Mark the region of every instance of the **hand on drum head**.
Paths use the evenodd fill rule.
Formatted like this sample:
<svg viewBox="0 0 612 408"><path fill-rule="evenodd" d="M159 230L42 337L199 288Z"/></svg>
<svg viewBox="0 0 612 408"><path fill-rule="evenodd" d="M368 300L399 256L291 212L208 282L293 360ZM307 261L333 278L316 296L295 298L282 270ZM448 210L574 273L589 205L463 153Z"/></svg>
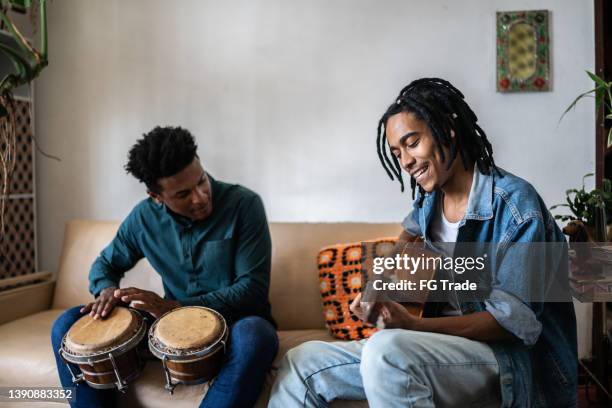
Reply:
<svg viewBox="0 0 612 408"><path fill-rule="evenodd" d="M154 292L131 287L129 288L119 289L115 289L114 296L116 299L129 304L135 309L142 310L147 312L157 318L158 318L168 311L182 306L178 301L167 300L162 298Z"/></svg>
<svg viewBox="0 0 612 408"><path fill-rule="evenodd" d="M109 287L102 290L94 302L92 302L84 306L80 311L81 313L85 313L89 312L90 316L94 318L94 319L103 318L109 315L112 310L120 301L113 296L114 292L117 288L115 287Z"/></svg>

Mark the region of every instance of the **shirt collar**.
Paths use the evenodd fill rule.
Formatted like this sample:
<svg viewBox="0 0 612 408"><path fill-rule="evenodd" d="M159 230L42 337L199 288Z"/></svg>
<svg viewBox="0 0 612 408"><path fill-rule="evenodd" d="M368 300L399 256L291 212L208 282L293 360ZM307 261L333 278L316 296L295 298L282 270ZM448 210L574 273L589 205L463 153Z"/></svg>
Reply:
<svg viewBox="0 0 612 408"><path fill-rule="evenodd" d="M475 164L474 173L474 177L469 195L467 207L464 219L473 219L480 220L491 219L493 216L493 199L494 169L490 169L490 174L485 174L481 173Z"/></svg>
<svg viewBox="0 0 612 408"><path fill-rule="evenodd" d="M493 168L490 175L482 174L475 165L473 178L469 196L465 215L461 221L460 226L464 225L466 220L470 219L477 220L486 220L493 218L493 198L494 170ZM434 213L434 209L441 191L435 190L430 193L425 193L423 217L423 222L428 225Z"/></svg>
<svg viewBox="0 0 612 408"><path fill-rule="evenodd" d="M175 222L179 225L186 228L190 228L193 225L194 221L188 218L183 216L176 213L175 213L164 204L163 205L163 209L166 214Z"/></svg>
<svg viewBox="0 0 612 408"><path fill-rule="evenodd" d="M214 179L210 173L206 172L207 175L209 179L211 186L211 190L213 205L213 212L215 208L217 203L218 195L220 191L219 186L219 182Z"/></svg>

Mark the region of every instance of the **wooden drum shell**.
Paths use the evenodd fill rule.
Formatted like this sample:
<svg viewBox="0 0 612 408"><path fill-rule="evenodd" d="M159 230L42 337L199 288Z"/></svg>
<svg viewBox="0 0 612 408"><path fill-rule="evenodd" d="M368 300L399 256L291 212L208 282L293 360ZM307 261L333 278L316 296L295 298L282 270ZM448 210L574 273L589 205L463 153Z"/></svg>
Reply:
<svg viewBox="0 0 612 408"><path fill-rule="evenodd" d="M83 374L83 378L91 387L102 389L115 388L118 380L116 375L110 358L93 362L93 365L82 363L77 364ZM136 347L118 356L113 356L119 373L121 378L127 383L131 382L139 376L143 365Z"/></svg>
<svg viewBox="0 0 612 408"><path fill-rule="evenodd" d="M60 356L67 365L73 377L73 382L86 381L92 388L103 389L117 388L122 391L131 382L138 377L145 363L140 354L141 343L147 333L147 326L144 320L138 313L134 312L138 322L138 330L121 344L110 346L103 350L87 353L79 353L70 349L66 344L67 333L62 340L62 346L59 351ZM77 365L81 371L80 375L75 374L69 364Z"/></svg>
<svg viewBox="0 0 612 408"><path fill-rule="evenodd" d="M185 384L198 384L212 380L220 371L223 363L224 355L224 351L222 346L203 357L189 361L178 361L166 359L165 363L170 374L172 380Z"/></svg>
<svg viewBox="0 0 612 408"><path fill-rule="evenodd" d="M217 312L208 308L197 306L189 306L189 308L195 308L204 309L214 314L222 324L223 329L218 338L209 346L196 351L181 351L165 347L155 335L156 325L165 315L161 316L149 329L149 348L152 354L161 360L167 383L166 387L171 393L177 384L184 384L189 385L207 382L211 380L218 375L224 362L225 352L225 348L229 335L229 331L224 318ZM166 315L172 313L170 310Z"/></svg>

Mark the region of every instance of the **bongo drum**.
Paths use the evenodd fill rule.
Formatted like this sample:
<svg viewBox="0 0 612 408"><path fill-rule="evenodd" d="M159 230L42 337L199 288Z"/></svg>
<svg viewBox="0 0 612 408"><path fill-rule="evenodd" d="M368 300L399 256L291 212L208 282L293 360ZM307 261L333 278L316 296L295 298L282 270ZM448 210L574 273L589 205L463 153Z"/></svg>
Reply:
<svg viewBox="0 0 612 408"><path fill-rule="evenodd" d="M124 391L128 383L137 378L141 371L144 363L139 354L137 347L146 334L146 325L144 319L138 312L122 307L115 307L109 316L104 319L95 320L89 315L84 316L77 320L63 338L59 354L66 363L75 383L85 380L92 388L104 389L116 387L119 391ZM73 363L79 366L81 373L77 375L69 363Z"/></svg>
<svg viewBox="0 0 612 408"><path fill-rule="evenodd" d="M177 384L199 384L213 379L221 369L228 335L228 330L225 320L222 315L212 309L196 306L189 306L175 309L162 315L150 328L148 338L151 353L161 359L166 379L166 389L172 394Z"/></svg>

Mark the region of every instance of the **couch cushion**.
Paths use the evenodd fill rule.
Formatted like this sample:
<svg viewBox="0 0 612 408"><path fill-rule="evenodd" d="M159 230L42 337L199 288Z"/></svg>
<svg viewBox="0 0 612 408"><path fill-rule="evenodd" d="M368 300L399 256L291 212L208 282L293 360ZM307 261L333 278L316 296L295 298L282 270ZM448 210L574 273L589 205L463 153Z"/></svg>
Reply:
<svg viewBox="0 0 612 408"><path fill-rule="evenodd" d="M7 386L17 385L22 386L51 386L56 387L60 385L52 350L50 336L52 324L63 311L55 309L42 312L4 324L0 326L0 384Z"/></svg>
<svg viewBox="0 0 612 408"><path fill-rule="evenodd" d="M399 224L332 223L272 223L270 226L273 244L272 277L270 292L270 298L273 314L281 330L324 329L325 325L320 297L317 263L317 254L322 247L340 242L353 242L366 240L382 236L397 236L402 228Z"/></svg>
<svg viewBox="0 0 612 408"><path fill-rule="evenodd" d="M45 401L32 401L14 402L10 402L3 397L0 397L0 407L5 408L68 408L70 407L68 403L55 402Z"/></svg>
<svg viewBox="0 0 612 408"><path fill-rule="evenodd" d="M82 220L75 220L68 223L65 233L53 303L52 307L58 309L64 309L89 302L93 299L89 292L88 277L90 267L100 253L110 242L115 236L119 223L113 222ZM163 296L163 289L159 275L155 272L147 261L143 259L131 270L125 276L121 283L122 287L134 286L153 291Z"/></svg>

